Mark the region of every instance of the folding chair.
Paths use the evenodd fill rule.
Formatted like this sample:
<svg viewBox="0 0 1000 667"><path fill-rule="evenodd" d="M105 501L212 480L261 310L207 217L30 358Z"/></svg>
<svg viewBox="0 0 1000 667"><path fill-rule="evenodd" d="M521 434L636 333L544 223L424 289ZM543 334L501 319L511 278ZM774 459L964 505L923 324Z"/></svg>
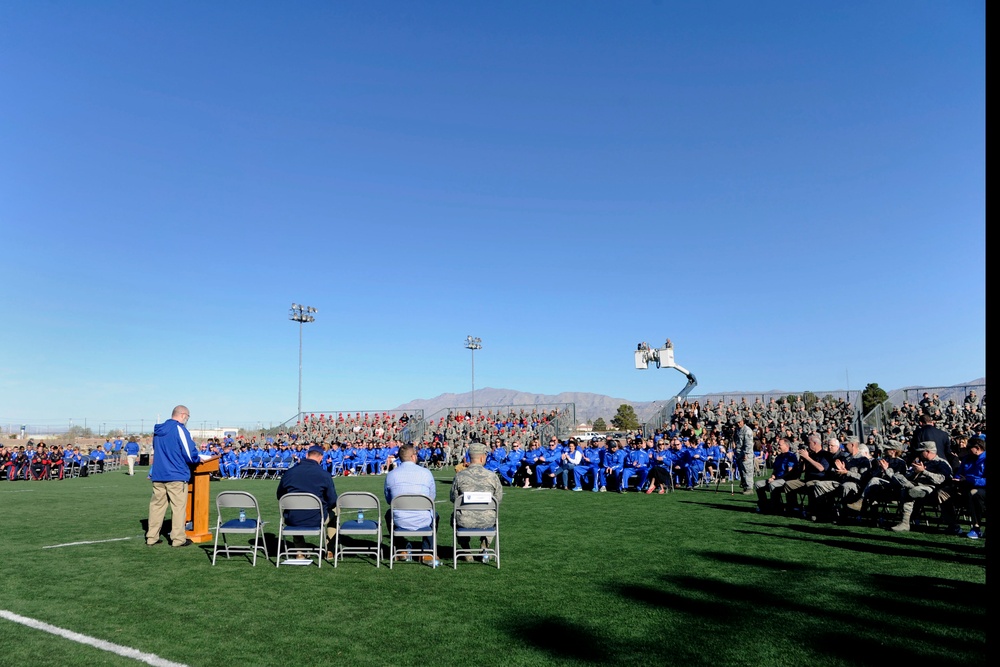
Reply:
<svg viewBox="0 0 1000 667"><path fill-rule="evenodd" d="M323 513L322 503L316 495L305 493L289 493L279 498L279 515L278 552L275 566L281 566L283 556L287 558L293 555L308 555L315 551L320 568L324 557L326 549L326 517ZM320 512L321 518L319 526L286 526L284 513L288 510L312 510ZM318 548L313 548L306 546L289 546L285 540L286 537L318 537Z"/></svg>
<svg viewBox="0 0 1000 667"><path fill-rule="evenodd" d="M222 550L228 559L232 553L252 553L252 565L256 566L257 550L263 551L266 559L267 555L263 534L263 527L266 523L261 520L259 508L256 498L252 494L242 491L223 491L218 494L216 499L217 511L217 524L212 556L212 566L216 561L217 553ZM252 535L254 541L253 546L231 546L226 537L230 535ZM223 510L237 508L246 511L246 517L242 522L239 517L223 521ZM221 549L219 545L220 535L223 542Z"/></svg>
<svg viewBox="0 0 1000 667"><path fill-rule="evenodd" d="M251 479L257 479L261 475L262 469L262 456L258 455L256 456L252 456L247 471Z"/></svg>
<svg viewBox="0 0 1000 667"><path fill-rule="evenodd" d="M433 568L438 563L437 552L437 533L434 501L427 496L412 494L404 494L392 499L391 508L393 512L398 510L413 511L430 511L430 525L416 530L407 530L397 527L395 521L390 522L390 559L389 566L392 570L394 559L404 551L410 556L431 556ZM431 537L432 548L429 550L421 548L406 548L396 549L395 542L395 537L406 538L418 538Z"/></svg>
<svg viewBox="0 0 1000 667"><path fill-rule="evenodd" d="M337 505L339 509L339 524L335 533L334 556L334 568L345 555L360 555L371 554L375 556L376 567L380 567L382 539L382 520L379 500L374 494L363 492L345 492L338 497ZM356 545L348 546L340 543L341 535L352 538L373 537L375 542L363 541ZM364 518L367 511L374 515L375 520Z"/></svg>
<svg viewBox="0 0 1000 667"><path fill-rule="evenodd" d="M460 556L485 556L486 560L494 558L497 569L500 569L499 546L499 521L498 504L490 492L467 492L456 496L454 511L452 515L453 541L453 569L457 569L457 564ZM496 519L491 527L481 528L469 528L457 526L457 515L460 510L467 516L476 512L495 512ZM481 546L473 547L473 538L493 538L492 546L487 548ZM459 538L470 538L470 546L466 548L459 548Z"/></svg>

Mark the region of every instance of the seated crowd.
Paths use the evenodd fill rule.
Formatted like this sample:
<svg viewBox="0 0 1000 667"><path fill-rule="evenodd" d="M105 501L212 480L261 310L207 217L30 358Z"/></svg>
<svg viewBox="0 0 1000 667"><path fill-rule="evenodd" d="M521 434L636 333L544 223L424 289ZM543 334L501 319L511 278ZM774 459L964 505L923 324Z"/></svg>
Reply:
<svg viewBox="0 0 1000 667"><path fill-rule="evenodd" d="M30 439L26 445L15 447L0 447L0 479L8 481L41 481L53 479L65 479L84 476L118 469L127 450L132 447L138 452L138 446L132 439L126 444L122 439L116 439L113 443L110 439L94 448L81 450L80 446L71 446L61 447L57 444L50 447L44 442L35 443Z"/></svg>

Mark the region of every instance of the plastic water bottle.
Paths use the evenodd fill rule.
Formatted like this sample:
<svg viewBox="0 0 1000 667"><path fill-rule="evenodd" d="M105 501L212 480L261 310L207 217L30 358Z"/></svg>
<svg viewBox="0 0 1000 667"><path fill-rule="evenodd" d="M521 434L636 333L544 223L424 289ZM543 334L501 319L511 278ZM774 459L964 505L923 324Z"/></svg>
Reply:
<svg viewBox="0 0 1000 667"><path fill-rule="evenodd" d="M246 522L246 510L243 508L241 508L239 514L239 521L242 523Z"/></svg>
<svg viewBox="0 0 1000 667"><path fill-rule="evenodd" d="M364 522L364 515L363 511L358 511L357 516L357 521L359 524Z"/></svg>

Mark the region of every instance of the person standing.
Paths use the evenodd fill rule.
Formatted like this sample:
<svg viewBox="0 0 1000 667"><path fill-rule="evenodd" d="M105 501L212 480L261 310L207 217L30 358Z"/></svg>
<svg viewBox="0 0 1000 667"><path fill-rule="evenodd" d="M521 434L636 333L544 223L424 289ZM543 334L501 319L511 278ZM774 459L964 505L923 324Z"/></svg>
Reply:
<svg viewBox="0 0 1000 667"><path fill-rule="evenodd" d="M185 529L188 483L191 477L191 467L200 462L199 452L186 427L190 414L187 407L179 405L174 408L170 419L154 427L153 447L155 455L149 476L154 487L149 507L149 518L146 539L147 546L154 546L160 543L160 533L168 504L171 510L172 522L170 541L172 547L185 547L194 543L186 537Z"/></svg>
<svg viewBox="0 0 1000 667"><path fill-rule="evenodd" d="M128 473L129 476L134 476L134 468L136 460L140 452L140 448L134 437L130 437L125 446L126 460L127 458L129 472Z"/></svg>
<svg viewBox="0 0 1000 667"><path fill-rule="evenodd" d="M753 478L754 468L754 450L753 443L754 437L752 429L747 425L745 417L741 415L737 417L736 429L733 439L733 450L741 477L741 486L743 495L753 495L754 482Z"/></svg>

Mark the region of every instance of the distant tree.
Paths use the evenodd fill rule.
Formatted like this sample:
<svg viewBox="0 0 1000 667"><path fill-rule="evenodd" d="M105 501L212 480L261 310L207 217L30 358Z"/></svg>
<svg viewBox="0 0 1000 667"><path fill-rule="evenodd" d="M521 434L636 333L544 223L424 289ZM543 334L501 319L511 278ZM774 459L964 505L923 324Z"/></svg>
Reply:
<svg viewBox="0 0 1000 667"><path fill-rule="evenodd" d="M619 430L629 431L638 429L640 425L638 418L633 407L628 404L621 404L618 409L616 415L612 418L611 422L614 427Z"/></svg>
<svg viewBox="0 0 1000 667"><path fill-rule="evenodd" d="M784 400L785 400L785 402L791 406L794 406L797 400L797 396L793 395L794 394L789 394Z"/></svg>
<svg viewBox="0 0 1000 667"><path fill-rule="evenodd" d="M812 391L807 391L802 394L802 399L805 404L807 410L810 411L814 408L819 399Z"/></svg>
<svg viewBox="0 0 1000 667"><path fill-rule="evenodd" d="M862 411L866 416L872 409L888 400L888 394L875 383L869 383L863 391L861 396L862 400Z"/></svg>
<svg viewBox="0 0 1000 667"><path fill-rule="evenodd" d="M598 417L593 423L592 430L599 432L603 432L608 430L607 424L602 418Z"/></svg>
<svg viewBox="0 0 1000 667"><path fill-rule="evenodd" d="M65 436L69 438L92 438L93 436L92 428L75 425L66 430Z"/></svg>

